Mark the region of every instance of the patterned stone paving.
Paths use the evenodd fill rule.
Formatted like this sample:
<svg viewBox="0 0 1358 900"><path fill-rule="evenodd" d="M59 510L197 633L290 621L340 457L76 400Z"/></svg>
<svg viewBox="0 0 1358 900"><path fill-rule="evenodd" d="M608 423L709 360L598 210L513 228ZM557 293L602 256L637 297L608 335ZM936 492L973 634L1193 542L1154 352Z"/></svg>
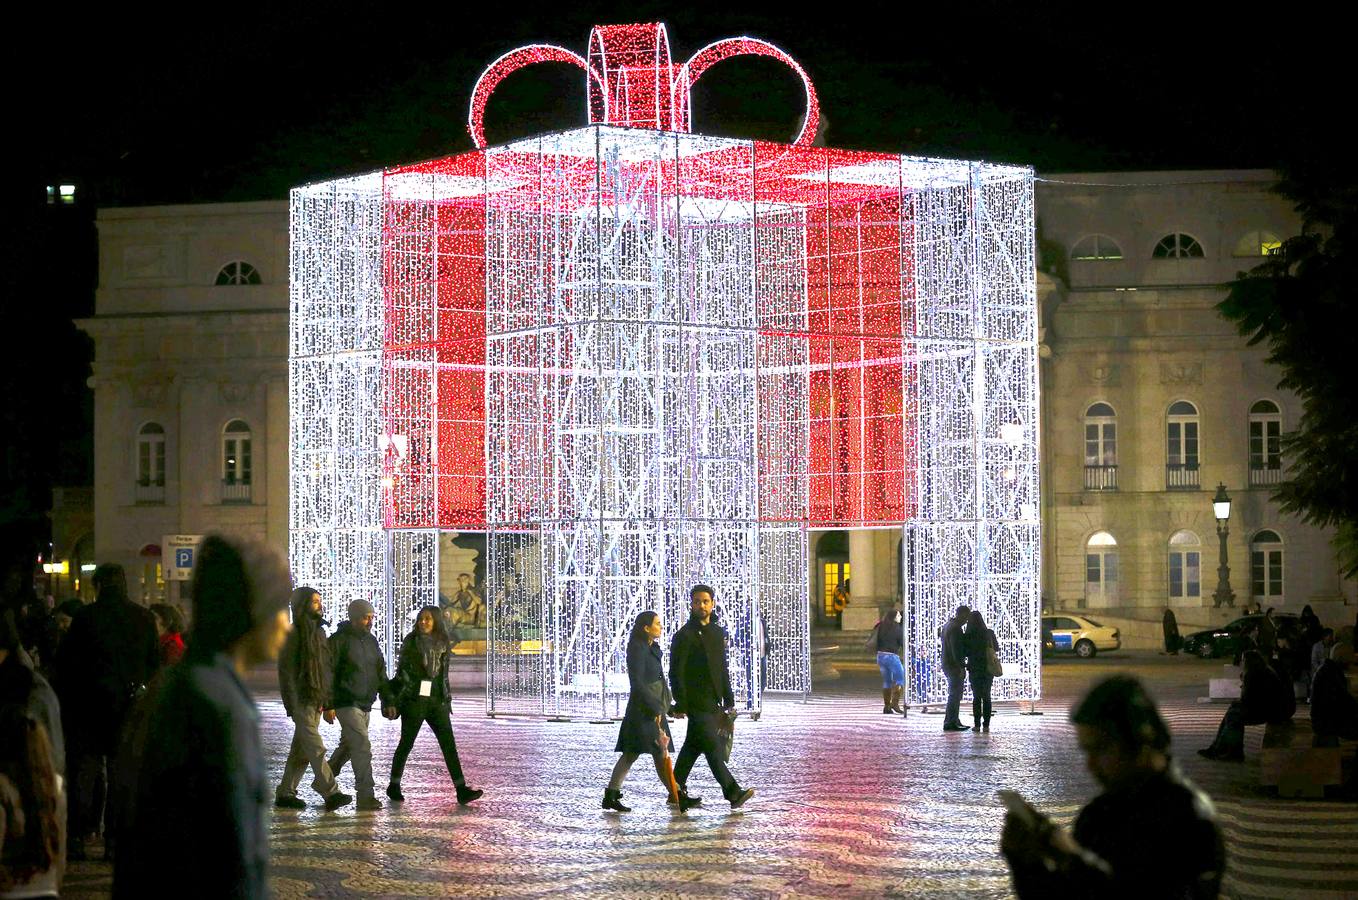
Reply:
<svg viewBox="0 0 1358 900"><path fill-rule="evenodd" d="M1006 870L996 848L1003 813L993 797L1000 787L1015 787L1060 821L1069 821L1093 790L1064 712L1095 676L1132 668L1152 684L1172 725L1178 753L1188 773L1216 799L1226 831L1231 862L1226 892L1229 897L1358 898L1358 808L1351 800L1281 801L1257 788L1258 759L1239 765L1207 763L1191 752L1209 741L1224 707L1196 703L1211 667L1205 663L1121 654L1082 664L1061 661L1046 668L1041 717L1003 709L987 734L941 734L941 717L913 711L907 720L881 715L871 666L857 666L806 703L780 699L769 704L761 722L740 722L732 769L757 795L742 811L730 811L701 762L689 785L707 798L706 806L682 816L667 808L651 767L639 763L627 782L625 799L635 810L624 817L598 809L601 790L613 762L615 726L485 718L479 694L462 694L455 703L454 724L469 780L488 794L470 809L457 807L431 735L423 734L405 775L406 804L371 813L325 812L318 804L304 811L275 811L273 822L274 891L281 898L343 896L719 896L1009 897ZM280 771L289 733L277 695L265 691L262 700L274 776ZM97 896L107 890L107 868L97 863L74 866L67 896ZM373 734L380 792L398 733L398 725L375 717Z"/></svg>

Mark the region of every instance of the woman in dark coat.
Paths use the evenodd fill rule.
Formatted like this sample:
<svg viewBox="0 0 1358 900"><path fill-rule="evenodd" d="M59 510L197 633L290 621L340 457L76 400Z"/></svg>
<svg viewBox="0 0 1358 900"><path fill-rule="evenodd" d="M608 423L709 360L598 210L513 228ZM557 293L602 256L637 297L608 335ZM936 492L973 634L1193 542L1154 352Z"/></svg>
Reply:
<svg viewBox="0 0 1358 900"><path fill-rule="evenodd" d="M986 626L982 613L979 609L973 609L970 613L962 640L966 661L966 668L973 695L973 731L983 730L988 731L992 715L991 687L994 677L989 664L989 652L992 648L998 653L998 643L993 631Z"/></svg>
<svg viewBox="0 0 1358 900"><path fill-rule="evenodd" d="M679 794L668 757L668 749L672 742L666 718L672 702L662 663L662 647L658 640L663 630L660 615L653 611L643 611L636 617L627 646L627 663L630 693L615 748L621 755L613 770L601 804L601 808L630 813L631 808L621 804L622 785L634 762L643 754L652 756L658 776L669 794L669 803L687 809L696 804L686 796Z"/></svg>
<svg viewBox="0 0 1358 900"><path fill-rule="evenodd" d="M1295 700L1291 685L1282 678L1259 651L1251 650L1244 653L1243 664L1241 699L1231 703L1224 715L1213 743L1197 752L1207 759L1226 761L1243 761L1244 732L1247 725L1288 722L1295 713Z"/></svg>
<svg viewBox="0 0 1358 900"><path fill-rule="evenodd" d="M466 786L450 720L451 699L447 685L448 667L451 645L443 626L443 619L437 606L425 606L419 611L414 629L404 638L399 654L396 675L392 682L392 691L401 721L401 736L392 761L387 796L395 802L404 801L401 780L406 762L422 724L427 722L437 739L450 775L455 786L458 803L464 806L482 797L483 791Z"/></svg>

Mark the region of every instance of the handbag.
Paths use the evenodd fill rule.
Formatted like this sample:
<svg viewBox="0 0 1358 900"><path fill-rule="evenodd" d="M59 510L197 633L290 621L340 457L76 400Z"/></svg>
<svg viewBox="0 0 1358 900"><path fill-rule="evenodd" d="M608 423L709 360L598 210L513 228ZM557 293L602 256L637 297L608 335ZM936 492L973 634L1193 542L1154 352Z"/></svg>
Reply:
<svg viewBox="0 0 1358 900"><path fill-rule="evenodd" d="M1003 667L993 642L987 649L987 665L989 673L992 677L1003 676Z"/></svg>

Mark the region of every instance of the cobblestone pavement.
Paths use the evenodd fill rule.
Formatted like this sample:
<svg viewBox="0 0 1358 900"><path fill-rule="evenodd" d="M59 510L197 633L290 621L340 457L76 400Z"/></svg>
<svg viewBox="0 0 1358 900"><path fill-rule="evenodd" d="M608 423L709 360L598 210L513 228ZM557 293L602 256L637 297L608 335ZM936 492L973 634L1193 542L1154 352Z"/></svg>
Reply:
<svg viewBox="0 0 1358 900"><path fill-rule="evenodd" d="M731 811L701 762L688 782L706 805L683 816L669 810L651 767L639 762L624 788L633 813L621 816L599 809L601 790L614 761L615 725L486 718L479 694L459 694L452 716L469 783L486 790L486 798L466 809L457 806L431 734L423 733L404 777L406 803L374 812L325 812L313 794L308 810L273 812L273 887L277 897L380 896L928 896L1009 897L1006 869L996 850L1002 817L995 790L1016 787L1042 809L1067 823L1094 790L1064 711L1096 677L1130 669L1150 682L1174 731L1176 752L1189 775L1214 796L1226 830L1230 863L1228 897L1358 898L1358 805L1346 800L1280 801L1257 786L1259 729L1252 729L1246 764L1206 763L1191 751L1208 743L1225 707L1198 703L1212 664L1121 653L1090 662L1056 661L1045 669L1042 717L1000 710L989 733L941 733L941 716L912 711L907 719L882 715L870 664L848 665L844 677L820 689L810 702L772 700L760 721L739 723L732 767L741 784L757 788L756 797L741 811ZM290 733L276 692L261 695L273 777L279 776ZM108 889L107 867L89 862L73 866L67 896L97 896ZM374 716L373 739L380 795L399 725ZM331 748L339 735L333 726L324 732Z"/></svg>

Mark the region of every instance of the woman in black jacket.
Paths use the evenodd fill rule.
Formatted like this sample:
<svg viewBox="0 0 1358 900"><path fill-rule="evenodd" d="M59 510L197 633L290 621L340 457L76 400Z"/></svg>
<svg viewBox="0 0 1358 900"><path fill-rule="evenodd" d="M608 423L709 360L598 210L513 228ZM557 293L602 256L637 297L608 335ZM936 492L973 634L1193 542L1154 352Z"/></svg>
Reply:
<svg viewBox="0 0 1358 900"><path fill-rule="evenodd" d="M991 649L998 651L998 643L994 632L986 626L982 613L978 608L970 612L962 642L966 658L966 668L973 695L973 731L984 730L988 732L992 714L991 688L995 675L991 670L989 662Z"/></svg>
<svg viewBox="0 0 1358 900"><path fill-rule="evenodd" d="M403 640L392 690L401 720L401 736L393 758L387 795L393 801L402 802L401 780L406 761L422 724L427 722L439 742L447 768L455 786L458 803L465 806L482 796L483 791L469 788L465 782L450 720L451 699L447 687L448 666L451 644L444 629L439 609L433 605L420 608L415 627Z"/></svg>
<svg viewBox="0 0 1358 900"><path fill-rule="evenodd" d="M679 794L668 757L668 748L672 742L666 718L671 705L671 699L662 664L662 649L658 640L663 631L660 615L653 611L643 611L636 617L627 646L627 663L630 693L615 748L621 755L613 770L601 804L603 808L628 813L632 809L621 803L621 787L633 763L643 754L652 756L658 776L670 795L669 802L685 810L697 804L687 796Z"/></svg>
<svg viewBox="0 0 1358 900"><path fill-rule="evenodd" d="M1228 706L1212 744L1198 751L1199 755L1209 759L1224 761L1243 761L1244 734L1246 725L1289 722L1295 712L1295 699L1291 685L1273 669L1259 651L1251 650L1244 653L1243 662L1241 698Z"/></svg>

